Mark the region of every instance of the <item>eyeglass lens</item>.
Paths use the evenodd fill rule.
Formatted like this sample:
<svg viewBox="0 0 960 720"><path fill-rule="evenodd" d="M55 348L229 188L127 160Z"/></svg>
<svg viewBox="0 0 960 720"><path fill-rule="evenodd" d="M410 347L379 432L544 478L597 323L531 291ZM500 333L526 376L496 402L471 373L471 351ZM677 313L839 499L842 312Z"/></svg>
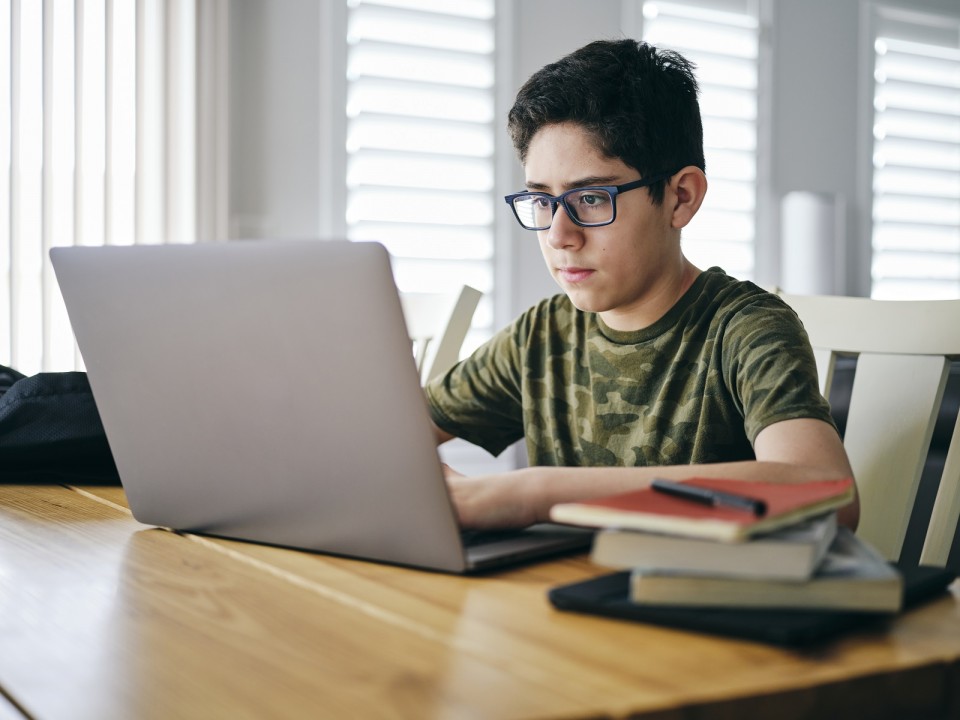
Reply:
<svg viewBox="0 0 960 720"><path fill-rule="evenodd" d="M613 203L611 195L606 190L594 189L575 190L563 196L564 206L568 213L578 222L588 225L609 223L613 217ZM524 195L513 200L517 215L522 225L529 228L546 228L551 225L557 201L552 201L548 198L536 195Z"/></svg>

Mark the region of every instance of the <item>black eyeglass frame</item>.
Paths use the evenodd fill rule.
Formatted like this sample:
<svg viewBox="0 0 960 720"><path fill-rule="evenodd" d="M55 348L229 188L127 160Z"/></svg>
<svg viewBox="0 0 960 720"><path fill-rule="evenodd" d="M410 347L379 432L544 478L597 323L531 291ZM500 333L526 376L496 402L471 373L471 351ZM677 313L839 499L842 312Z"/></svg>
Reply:
<svg viewBox="0 0 960 720"><path fill-rule="evenodd" d="M570 220L579 227L601 227L611 224L616 220L617 212L616 198L619 194L638 188L646 187L671 177L677 173L679 169L672 172L659 174L615 186L590 186L574 188L565 192L558 196L552 196L546 193L531 191L523 191L507 195L503 199L510 206L519 224L525 229L536 231L546 230L550 228L557 211L557 207L562 204ZM586 223L579 220L567 204L566 198L575 193L582 193L591 190L601 190L606 192L610 195L612 207L612 215L609 220L595 223ZM545 198L551 203L551 224L546 226L538 227L528 227L521 220L514 203L517 198L530 196Z"/></svg>

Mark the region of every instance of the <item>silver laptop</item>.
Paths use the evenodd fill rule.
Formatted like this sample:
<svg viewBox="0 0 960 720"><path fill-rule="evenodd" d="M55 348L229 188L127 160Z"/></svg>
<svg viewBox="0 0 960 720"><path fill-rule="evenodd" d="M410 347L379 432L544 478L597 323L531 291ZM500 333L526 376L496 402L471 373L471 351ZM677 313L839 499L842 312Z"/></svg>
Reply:
<svg viewBox="0 0 960 720"><path fill-rule="evenodd" d="M462 539L444 480L387 253L379 243L244 241L214 244L53 249L50 254L133 517L144 523L206 534L450 572L468 572L589 547L592 534L558 526L536 526L524 532L480 537L469 547Z"/></svg>

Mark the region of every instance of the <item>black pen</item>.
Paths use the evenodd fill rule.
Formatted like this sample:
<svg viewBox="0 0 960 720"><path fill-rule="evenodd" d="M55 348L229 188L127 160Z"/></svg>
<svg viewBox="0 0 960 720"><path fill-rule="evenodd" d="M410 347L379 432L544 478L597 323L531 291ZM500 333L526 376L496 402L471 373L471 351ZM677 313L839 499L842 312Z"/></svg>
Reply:
<svg viewBox="0 0 960 720"><path fill-rule="evenodd" d="M653 490L702 504L713 506L727 506L752 512L756 516L762 516L766 514L766 502L762 500L740 495L662 479L654 479L651 485Z"/></svg>

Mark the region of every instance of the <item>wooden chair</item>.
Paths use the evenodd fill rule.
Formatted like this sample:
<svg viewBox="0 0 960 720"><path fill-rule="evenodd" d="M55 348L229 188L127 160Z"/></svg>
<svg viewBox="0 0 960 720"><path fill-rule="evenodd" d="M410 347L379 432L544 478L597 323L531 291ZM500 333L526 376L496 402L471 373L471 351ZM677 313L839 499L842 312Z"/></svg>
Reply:
<svg viewBox="0 0 960 720"><path fill-rule="evenodd" d="M780 295L801 317L815 352L821 390L829 399L839 359L854 356L856 361L843 439L861 492L861 521L857 532L891 560L915 564L943 567L948 563L960 515L960 427L954 410L949 418L941 409L952 361L960 358L960 300L930 301L886 301L844 297ZM950 438L941 476L930 480L924 472L938 415L942 423L937 435ZM908 529L917 540L915 552L904 553ZM927 489L928 502L917 502L922 475ZM956 556L949 565L957 570Z"/></svg>
<svg viewBox="0 0 960 720"><path fill-rule="evenodd" d="M449 369L459 360L460 351L482 293L465 284L460 290L452 293L401 293L401 302L409 336L413 344L413 348L422 383L425 383Z"/></svg>

